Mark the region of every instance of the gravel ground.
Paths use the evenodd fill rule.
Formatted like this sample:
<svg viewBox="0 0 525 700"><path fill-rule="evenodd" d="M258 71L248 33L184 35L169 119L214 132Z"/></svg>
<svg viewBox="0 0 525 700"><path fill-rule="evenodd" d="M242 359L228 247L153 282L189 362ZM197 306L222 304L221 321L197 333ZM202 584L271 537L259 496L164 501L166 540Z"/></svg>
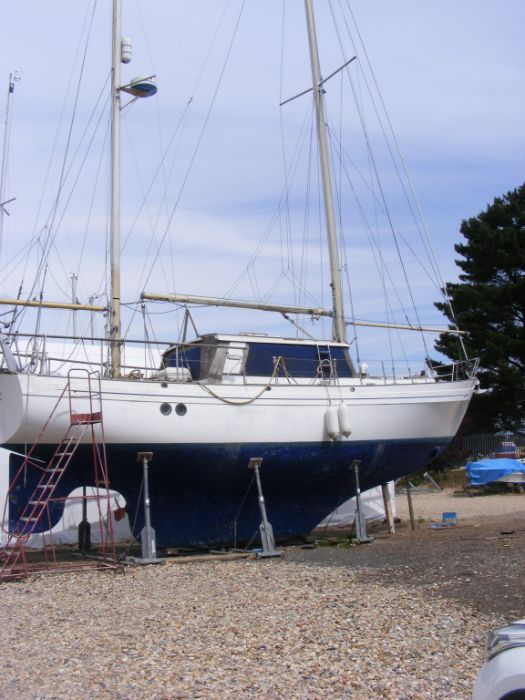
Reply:
<svg viewBox="0 0 525 700"><path fill-rule="evenodd" d="M416 493L413 498L414 517L426 520L439 520L443 512L456 512L460 523L463 519L475 518L481 521L485 520L488 516L498 516L504 514L525 512L525 495L511 492L503 494L477 495L467 492L456 491L452 489L446 489L440 492ZM398 494L396 498L396 513L403 521L408 520L409 514L407 498L404 494Z"/></svg>
<svg viewBox="0 0 525 700"><path fill-rule="evenodd" d="M502 607L498 601L504 590L521 593L523 546L525 542L525 497L492 496L467 500L479 503L469 516L460 516L457 529L433 531L425 519L413 534L404 522L393 538L378 532L373 545L286 549L285 559L193 562L185 565L173 559L163 566L127 568L124 574L88 572L53 575L0 585L0 637L4 654L0 684L0 698L159 698L359 698L469 698L473 682L482 661L485 633L519 609L519 600L508 598ZM426 511L415 496L420 519L439 515L447 496L432 497ZM501 515L487 515L495 502ZM500 535L502 526L515 531L513 535Z"/></svg>

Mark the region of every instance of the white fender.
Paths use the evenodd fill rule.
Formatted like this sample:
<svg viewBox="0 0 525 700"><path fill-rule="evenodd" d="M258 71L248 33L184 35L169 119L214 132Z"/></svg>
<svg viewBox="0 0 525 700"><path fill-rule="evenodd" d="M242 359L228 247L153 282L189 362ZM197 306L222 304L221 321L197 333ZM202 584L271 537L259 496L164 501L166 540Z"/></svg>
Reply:
<svg viewBox="0 0 525 700"><path fill-rule="evenodd" d="M336 439L340 434L339 422L338 417L338 411L334 406L330 406L326 411L325 416L325 424L328 434L332 439Z"/></svg>
<svg viewBox="0 0 525 700"><path fill-rule="evenodd" d="M350 416L350 410L348 406L342 403L338 407L337 412L338 416L338 420L340 431L344 437L348 437L352 432Z"/></svg>

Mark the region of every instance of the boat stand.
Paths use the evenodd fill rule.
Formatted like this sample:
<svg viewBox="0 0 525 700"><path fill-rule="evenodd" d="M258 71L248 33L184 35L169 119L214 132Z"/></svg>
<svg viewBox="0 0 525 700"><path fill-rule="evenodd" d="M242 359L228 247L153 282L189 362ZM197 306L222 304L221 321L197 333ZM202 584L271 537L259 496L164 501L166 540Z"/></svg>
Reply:
<svg viewBox="0 0 525 700"><path fill-rule="evenodd" d="M367 537L366 523L366 519L363 512L361 498L361 494L359 482L359 468L361 461L359 460L353 460L352 464L350 468L353 469L354 473L356 493L355 497L356 501L355 532L355 541L359 544L365 544L373 542L373 538Z"/></svg>
<svg viewBox="0 0 525 700"><path fill-rule="evenodd" d="M259 527L262 547L262 551L257 553L257 558L264 558L279 557L283 556L283 552L275 548L275 544L272 525L268 522L266 511L259 470L262 463L262 458L250 458L248 467L254 470L258 495L259 506L261 515L261 522Z"/></svg>
<svg viewBox="0 0 525 700"><path fill-rule="evenodd" d="M145 524L141 532L140 538L141 542L141 557L126 557L126 563L134 563L142 565L157 564L165 564L164 558L157 558L156 547L156 538L155 531L151 525L151 520L149 490L149 480L148 476L149 468L149 463L153 457L153 452L137 452L137 461L142 462L143 468L143 486L144 508L144 516Z"/></svg>

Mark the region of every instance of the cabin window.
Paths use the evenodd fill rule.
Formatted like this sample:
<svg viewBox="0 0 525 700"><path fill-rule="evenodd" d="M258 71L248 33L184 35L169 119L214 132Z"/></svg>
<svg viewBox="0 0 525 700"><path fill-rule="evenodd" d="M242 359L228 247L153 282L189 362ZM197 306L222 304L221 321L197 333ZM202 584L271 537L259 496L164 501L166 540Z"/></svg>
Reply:
<svg viewBox="0 0 525 700"><path fill-rule="evenodd" d="M321 370L324 376L352 377L351 370L344 352L344 348L336 347L309 345L300 345L276 343L250 343L246 366L246 376L271 376L278 358L282 358L287 371L292 377L303 378L316 378Z"/></svg>
<svg viewBox="0 0 525 700"><path fill-rule="evenodd" d="M174 349L164 356L164 362L167 367L180 367L187 368L190 372L193 380L199 380L201 377L201 346L187 346Z"/></svg>
<svg viewBox="0 0 525 700"><path fill-rule="evenodd" d="M202 380L220 382L224 374L269 377L273 374L278 359L282 357L282 364L277 373L282 376L287 372L290 376L298 378L344 378L353 376L349 362L344 348L329 345L301 344L270 342L228 343L215 341L215 342L184 346L170 351L164 358L167 367L186 367L191 373L192 379L196 381Z"/></svg>

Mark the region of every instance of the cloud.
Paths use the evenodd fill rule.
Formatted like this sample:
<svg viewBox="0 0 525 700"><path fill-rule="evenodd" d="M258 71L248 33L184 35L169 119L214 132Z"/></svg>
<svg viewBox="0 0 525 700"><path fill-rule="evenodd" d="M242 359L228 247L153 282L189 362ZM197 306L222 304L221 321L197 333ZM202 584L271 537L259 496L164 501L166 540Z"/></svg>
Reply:
<svg viewBox="0 0 525 700"><path fill-rule="evenodd" d="M310 75L302 4L286 3L283 24L281 3L247 2L213 108L209 108L230 47L240 4L201 0L185 4L154 0L145 12L139 3L125 4L123 33L133 38L135 59L123 69L123 81L140 74L157 73L159 96L125 109L123 135L122 241L132 232L124 251L123 297L135 301L143 288L222 296L241 275L231 293L242 298L258 296L280 301L305 299L300 287L307 284L318 303L330 304L326 251L322 250L323 213L318 211L318 176L315 166L307 178L310 131L303 126L311 103L308 95L280 108L279 101L309 87ZM445 280L457 278L453 245L458 241L461 219L477 214L496 196L521 184L524 141L522 130L525 100L519 86L525 68L521 37L525 8L521 0L508 0L497 7L487 0L458 2L446 0L439 4L356 0L351 4L421 204ZM5 227L2 255L6 261L49 221L58 187L76 86L71 76L78 74L92 3L54 0L45 4L19 0L0 29L4 54L22 74L14 102L8 194L17 198ZM58 284L48 275L49 291L63 296L70 292L68 276L77 269L79 249L85 250L77 290L83 299L104 290L108 200L104 185L108 171L107 155L100 155L109 130L105 114L94 137L96 157L84 165L68 210L58 227L54 260ZM393 282L385 282L390 304L401 319L411 303L405 292L394 292L408 273L429 324L440 317L432 306L438 292L411 251L401 244L409 273L401 270L367 154L358 143L359 117L346 101L339 103L340 75L325 84L329 112L359 173L348 164L353 186L367 204L369 224L393 270ZM348 275L353 284L358 316L380 319L386 312L382 283L369 253L365 224L350 193L344 196L341 213L349 243ZM353 65L351 72L378 163L395 228L406 236L415 231L370 105L364 81ZM103 2L97 11L76 113L84 124L108 76L108 7ZM194 312L203 328L248 329L293 332L285 323L262 314L199 309ZM351 46L344 57L333 32L328 3L316 3L320 50L325 75L352 55ZM1 279L2 294L14 296L26 264L26 288L35 257L26 255L16 269ZM287 206L279 219L272 219L285 190L283 162L293 165L299 136L304 149L293 176L287 180ZM83 145L61 192L60 216L83 157ZM155 316L160 332L175 336L176 314ZM73 127L69 155L75 153L83 130ZM169 243L158 256L146 285L146 277L162 237ZM370 340L370 356L389 343ZM173 137L172 147L159 170L160 155ZM306 187L313 193L309 210L304 207ZM283 70L280 63L282 26L285 38ZM329 320L311 327L330 333ZM264 239L256 265L251 264L253 254ZM303 232L307 238L308 257L303 259ZM213 39L225 7L222 29ZM56 125L62 117L62 128L57 139ZM363 70L367 61L358 46ZM140 207L147 191L147 208ZM420 258L420 243L413 243Z"/></svg>

